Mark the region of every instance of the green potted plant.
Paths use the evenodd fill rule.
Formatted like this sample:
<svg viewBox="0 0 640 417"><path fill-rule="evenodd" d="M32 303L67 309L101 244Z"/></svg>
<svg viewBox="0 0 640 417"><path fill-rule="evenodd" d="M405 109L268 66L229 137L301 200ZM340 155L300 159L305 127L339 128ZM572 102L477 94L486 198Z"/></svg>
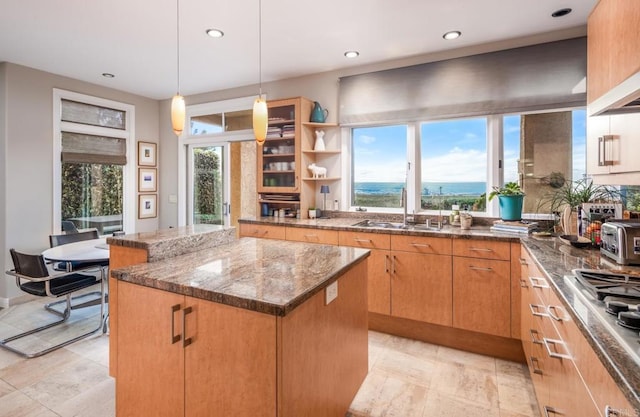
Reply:
<svg viewBox="0 0 640 417"><path fill-rule="evenodd" d="M315 208L313 207L309 207L308 212L308 217L311 219L315 219L317 216L317 212Z"/></svg>
<svg viewBox="0 0 640 417"><path fill-rule="evenodd" d="M522 210L525 193L517 182L508 182L501 187L494 186L492 191L490 193L488 199L490 201L497 196L499 200L500 216L502 220L509 221L518 221L522 219Z"/></svg>

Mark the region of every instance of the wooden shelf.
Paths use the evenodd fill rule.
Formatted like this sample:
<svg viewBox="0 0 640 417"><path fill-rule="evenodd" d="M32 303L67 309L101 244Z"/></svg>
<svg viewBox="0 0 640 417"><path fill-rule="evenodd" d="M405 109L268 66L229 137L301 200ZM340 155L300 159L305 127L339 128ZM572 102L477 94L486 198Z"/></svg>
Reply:
<svg viewBox="0 0 640 417"><path fill-rule="evenodd" d="M308 177L310 178L302 178L303 181L333 181L340 180L340 178L338 177L317 178L312 178Z"/></svg>
<svg viewBox="0 0 640 417"><path fill-rule="evenodd" d="M302 124L303 126L318 127L338 127L339 125L335 123L327 123L309 122L303 122Z"/></svg>
<svg viewBox="0 0 640 417"><path fill-rule="evenodd" d="M291 153L273 154L268 154L264 153L262 154L263 158L280 157L295 157L295 154Z"/></svg>
<svg viewBox="0 0 640 417"><path fill-rule="evenodd" d="M335 155L339 154L342 152L339 150L326 150L322 151L310 150L303 150L302 153L307 154L316 154Z"/></svg>

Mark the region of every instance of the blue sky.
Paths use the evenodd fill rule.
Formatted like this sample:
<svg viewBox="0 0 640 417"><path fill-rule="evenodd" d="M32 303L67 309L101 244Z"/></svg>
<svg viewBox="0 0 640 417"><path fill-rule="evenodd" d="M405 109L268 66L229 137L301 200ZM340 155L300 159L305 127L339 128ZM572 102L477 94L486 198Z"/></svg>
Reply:
<svg viewBox="0 0 640 417"><path fill-rule="evenodd" d="M473 118L427 123L422 123L422 181L439 182L469 182L486 181L486 118ZM405 181L406 153L406 127L402 125L354 129L354 170L355 182L401 182ZM505 181L513 181L517 179L517 161L519 157L520 123L520 115L504 116L504 139ZM586 135L586 110L574 110L573 124L574 142L573 148L574 170L574 179L581 178L584 172Z"/></svg>

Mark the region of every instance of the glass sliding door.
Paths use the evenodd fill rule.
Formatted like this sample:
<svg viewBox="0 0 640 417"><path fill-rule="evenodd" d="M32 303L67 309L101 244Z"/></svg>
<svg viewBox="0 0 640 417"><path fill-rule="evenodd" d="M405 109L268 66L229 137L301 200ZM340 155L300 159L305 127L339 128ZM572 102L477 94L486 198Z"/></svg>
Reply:
<svg viewBox="0 0 640 417"><path fill-rule="evenodd" d="M189 173L188 178L188 224L200 224L229 225L230 221L229 192L229 182L227 165L229 158L229 144L193 144L188 146Z"/></svg>

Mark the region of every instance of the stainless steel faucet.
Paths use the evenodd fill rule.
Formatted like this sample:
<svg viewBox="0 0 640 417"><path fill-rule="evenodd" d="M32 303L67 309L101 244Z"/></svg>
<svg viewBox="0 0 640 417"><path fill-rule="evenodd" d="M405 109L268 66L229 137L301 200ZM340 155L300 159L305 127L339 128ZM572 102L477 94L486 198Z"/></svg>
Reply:
<svg viewBox="0 0 640 417"><path fill-rule="evenodd" d="M403 208L403 226L407 226L407 192L405 187L403 187L401 193L401 205Z"/></svg>

